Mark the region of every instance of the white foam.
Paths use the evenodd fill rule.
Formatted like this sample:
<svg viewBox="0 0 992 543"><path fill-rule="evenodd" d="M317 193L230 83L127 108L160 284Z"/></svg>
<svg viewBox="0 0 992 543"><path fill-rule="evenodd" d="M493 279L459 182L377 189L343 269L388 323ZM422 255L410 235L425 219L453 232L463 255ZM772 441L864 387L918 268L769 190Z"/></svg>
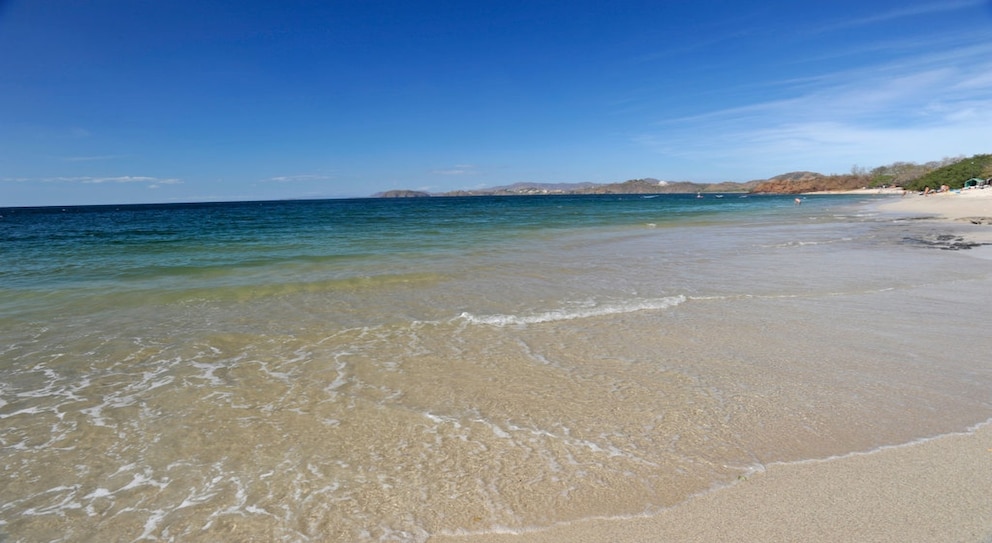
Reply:
<svg viewBox="0 0 992 543"><path fill-rule="evenodd" d="M156 510L151 512L145 523L143 533L135 540L139 541L151 538L157 527L166 516L168 512L161 510Z"/></svg>
<svg viewBox="0 0 992 543"><path fill-rule="evenodd" d="M325 387L324 391L330 394L336 393L337 389L341 387L347 383L347 377L344 371L346 367L346 362L342 360L337 360L335 366L336 375L334 380Z"/></svg>
<svg viewBox="0 0 992 543"><path fill-rule="evenodd" d="M95 490L82 498L86 499L90 499L90 500L99 498L108 497L114 494L108 489L100 487Z"/></svg>
<svg viewBox="0 0 992 543"><path fill-rule="evenodd" d="M476 315L466 312L461 313L458 318L473 324L496 326L501 326L535 324L589 318L628 313L666 309L680 304L686 301L686 296L679 296L651 299L639 299L625 302L581 304L571 308L557 309L529 315Z"/></svg>
<svg viewBox="0 0 992 543"><path fill-rule="evenodd" d="M500 426L490 421L482 419L476 419L472 421L475 422L480 423L489 427L492 431L496 437L503 439L510 439L511 435L507 431L503 430Z"/></svg>
<svg viewBox="0 0 992 543"><path fill-rule="evenodd" d="M225 367L225 364L211 364L200 362L191 362L191 366L204 371L202 374L196 377L206 380L213 386L220 386L224 384L223 380L215 375L214 372Z"/></svg>

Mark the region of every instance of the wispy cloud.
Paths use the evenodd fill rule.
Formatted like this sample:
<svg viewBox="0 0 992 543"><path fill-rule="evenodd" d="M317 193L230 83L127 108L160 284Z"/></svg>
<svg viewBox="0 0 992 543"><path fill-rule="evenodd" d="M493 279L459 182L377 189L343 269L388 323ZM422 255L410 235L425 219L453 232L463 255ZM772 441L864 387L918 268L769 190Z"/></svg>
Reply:
<svg viewBox="0 0 992 543"><path fill-rule="evenodd" d="M988 0L962 0L946 1L935 2L902 7L878 13L873 15L826 24L814 30L814 32L829 32L849 28L865 26L897 20L965 9L970 9L983 6Z"/></svg>
<svg viewBox="0 0 992 543"><path fill-rule="evenodd" d="M454 176L471 175L475 175L478 173L474 165L462 164L447 168L432 170L431 173L437 175Z"/></svg>
<svg viewBox="0 0 992 543"><path fill-rule="evenodd" d="M264 182L287 183L326 180L331 179L331 176L314 174L302 174L300 175L276 176L262 180Z"/></svg>
<svg viewBox="0 0 992 543"><path fill-rule="evenodd" d="M103 177L81 176L58 176L56 177L50 177L30 178L26 177L12 178L0 178L0 180L8 182L39 183L68 183L91 184L120 183L141 183L163 185L183 184L182 180L175 178L163 178L144 176L125 176Z"/></svg>
<svg viewBox="0 0 992 543"><path fill-rule="evenodd" d="M95 156L82 156L60 157L57 159L66 162L86 162L99 161L114 160L125 157L123 155L99 155Z"/></svg>
<svg viewBox="0 0 992 543"><path fill-rule="evenodd" d="M895 57L887 61L803 79L770 83L778 98L686 117L666 119L658 124L659 130L640 134L633 140L657 152L685 162L719 161L736 165L764 163L768 168L822 168L834 173L855 163L877 165L896 160L924 160L989 151L988 128L992 123L992 43L939 51L927 55Z"/></svg>
<svg viewBox="0 0 992 543"><path fill-rule="evenodd" d="M75 138L88 138L93 134L88 130L81 127L74 127L68 130L68 136Z"/></svg>
<svg viewBox="0 0 992 543"><path fill-rule="evenodd" d="M119 176L115 177L91 177L69 178L58 178L67 181L75 180L82 183L91 183L95 184L110 183L138 183L171 184L182 184L181 180L173 178L162 178L142 176Z"/></svg>

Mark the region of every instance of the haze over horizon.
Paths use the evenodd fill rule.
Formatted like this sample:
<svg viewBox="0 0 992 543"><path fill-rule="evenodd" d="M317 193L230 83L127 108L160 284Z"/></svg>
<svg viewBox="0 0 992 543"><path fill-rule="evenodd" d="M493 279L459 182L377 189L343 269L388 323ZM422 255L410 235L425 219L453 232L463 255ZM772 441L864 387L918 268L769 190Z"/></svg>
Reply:
<svg viewBox="0 0 992 543"><path fill-rule="evenodd" d="M397 189L443 192L519 183L609 183L642 177L705 183L761 179L796 170L837 173L899 161L926 162L952 156L988 153L992 120L992 0L842 1L826 3L697 1L412 3L389 0L318 2L203 1L147 2L97 0L85 4L37 0L6 0L0 10L0 206L16 206L356 197Z"/></svg>

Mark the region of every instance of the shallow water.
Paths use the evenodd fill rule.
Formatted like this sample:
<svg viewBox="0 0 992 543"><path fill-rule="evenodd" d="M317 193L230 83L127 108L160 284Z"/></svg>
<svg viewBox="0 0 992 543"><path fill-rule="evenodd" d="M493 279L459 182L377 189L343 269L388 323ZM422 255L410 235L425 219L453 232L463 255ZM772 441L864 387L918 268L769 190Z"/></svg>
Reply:
<svg viewBox="0 0 992 543"><path fill-rule="evenodd" d="M595 516L625 516L658 510L730 482L765 463L819 458L961 430L992 417L992 372L986 360L992 341L985 327L992 263L962 251L939 251L912 240L933 238L935 227L882 215L861 198L809 197L801 207L784 198L574 197L340 201L3 210L0 228L5 253L0 278L0 536L13 540L131 541L146 540L424 541L432 534L524 529Z"/></svg>

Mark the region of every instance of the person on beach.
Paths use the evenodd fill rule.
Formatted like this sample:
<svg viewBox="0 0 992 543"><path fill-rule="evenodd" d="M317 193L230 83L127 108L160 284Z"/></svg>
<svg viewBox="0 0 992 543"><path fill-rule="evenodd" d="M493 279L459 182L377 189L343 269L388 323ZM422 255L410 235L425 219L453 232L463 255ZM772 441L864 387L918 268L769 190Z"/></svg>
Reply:
<svg viewBox="0 0 992 543"><path fill-rule="evenodd" d="M801 198L796 197L794 200L795 205L801 205L802 203L802 202Z"/></svg>

